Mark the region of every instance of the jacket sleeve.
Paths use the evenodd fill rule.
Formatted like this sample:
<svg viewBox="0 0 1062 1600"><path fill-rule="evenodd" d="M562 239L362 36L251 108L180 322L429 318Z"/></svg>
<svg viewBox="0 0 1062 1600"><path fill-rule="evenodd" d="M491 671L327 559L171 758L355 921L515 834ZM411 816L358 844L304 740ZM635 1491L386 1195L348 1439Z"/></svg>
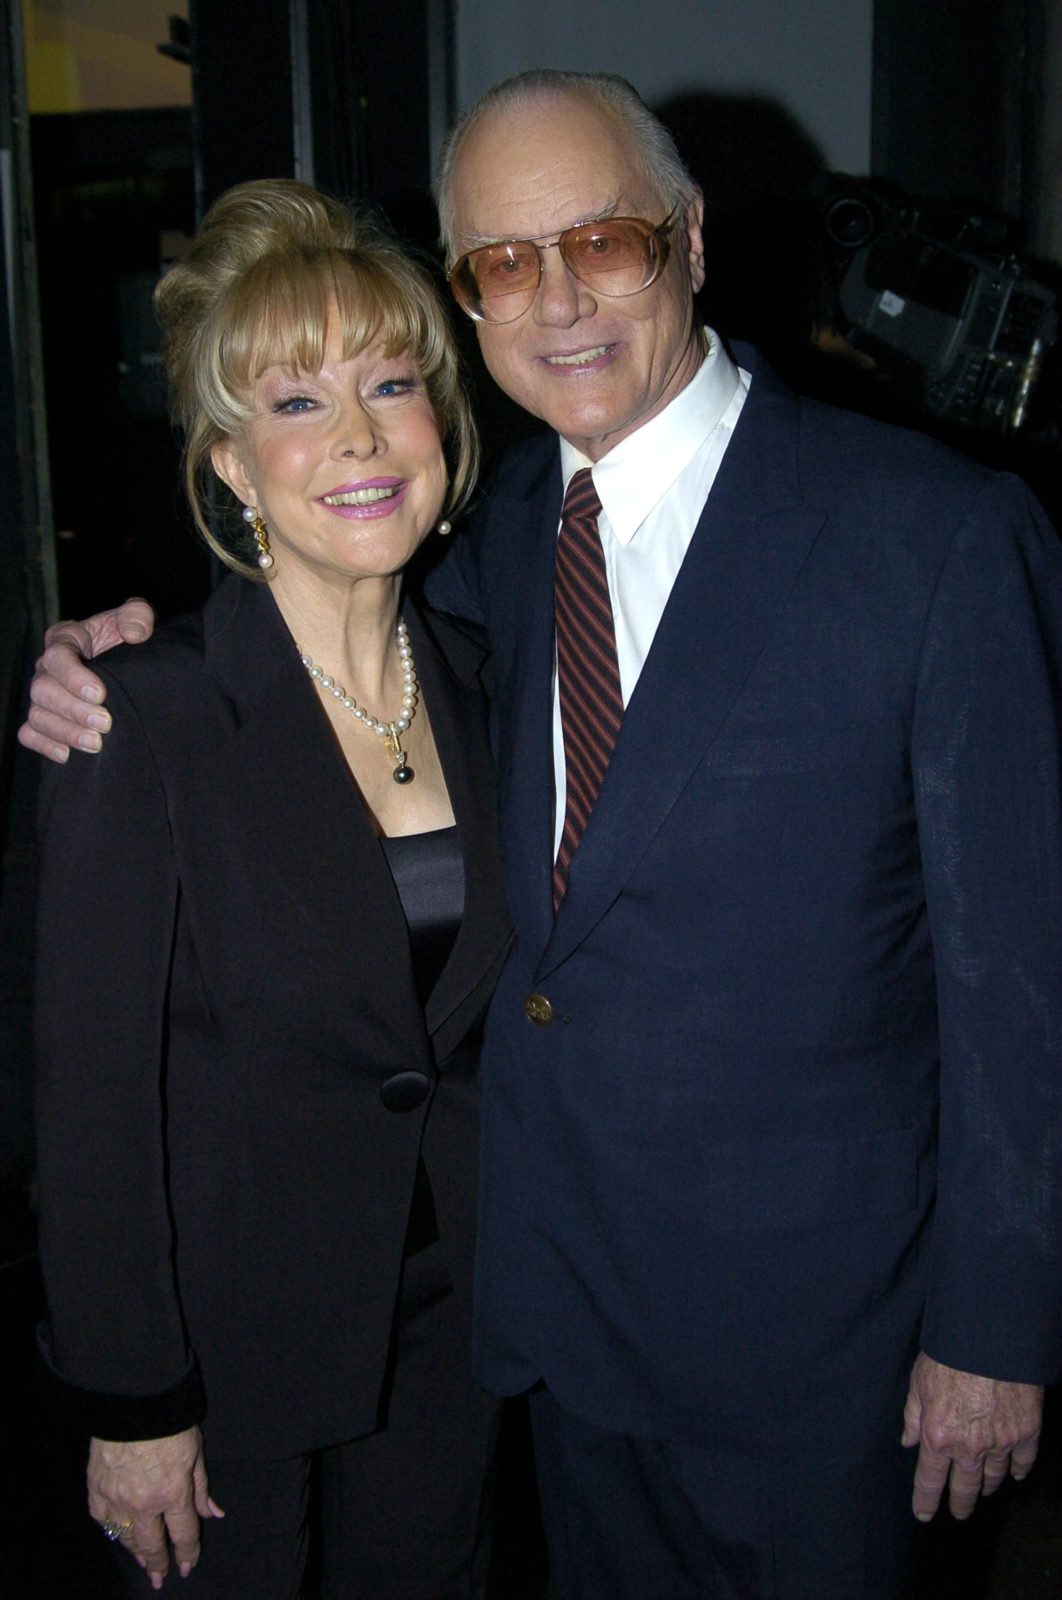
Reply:
<svg viewBox="0 0 1062 1600"><path fill-rule="evenodd" d="M1019 483L999 477L961 524L939 577L923 640L913 729L912 756L920 845L934 954L940 1039L939 1162L923 1349L947 1365L997 1379L1043 1383L1062 1376L1062 793L1059 734L1062 669L1062 554L1056 534Z"/></svg>
<svg viewBox="0 0 1062 1600"><path fill-rule="evenodd" d="M141 718L120 684L107 675L114 726L99 757L71 753L67 767L48 769L41 797L41 852L35 997L36 1111L40 1196L40 1251L49 1314L40 1341L48 1384L87 1431L106 1438L156 1437L178 1431L198 1420L203 1402L194 1358L187 1346L173 1267L173 1241L165 1178L165 1088L167 995L179 897L165 792Z"/></svg>

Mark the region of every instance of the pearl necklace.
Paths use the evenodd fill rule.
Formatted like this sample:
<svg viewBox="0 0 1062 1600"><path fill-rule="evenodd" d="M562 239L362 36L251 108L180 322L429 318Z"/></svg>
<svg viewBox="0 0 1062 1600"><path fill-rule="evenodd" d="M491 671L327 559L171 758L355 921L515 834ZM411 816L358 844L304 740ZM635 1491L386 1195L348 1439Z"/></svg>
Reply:
<svg viewBox="0 0 1062 1600"><path fill-rule="evenodd" d="M401 736L409 727L415 715L418 695L418 685L414 660L406 626L400 618L396 630L396 641L402 664L403 690L402 710L398 716L390 720L374 717L358 704L351 695L300 649L300 658L310 677L351 713L354 718L384 739L385 747L396 764L392 776L396 783L405 784L413 780L415 775L401 746Z"/></svg>

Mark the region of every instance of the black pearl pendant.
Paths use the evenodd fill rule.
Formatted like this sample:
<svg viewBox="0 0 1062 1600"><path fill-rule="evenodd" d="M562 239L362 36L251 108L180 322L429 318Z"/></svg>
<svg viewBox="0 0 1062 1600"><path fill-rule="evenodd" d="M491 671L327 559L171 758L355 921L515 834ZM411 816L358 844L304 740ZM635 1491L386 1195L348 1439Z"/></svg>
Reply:
<svg viewBox="0 0 1062 1600"><path fill-rule="evenodd" d="M413 769L403 762L403 763L395 768L392 774L393 779L396 783L404 785L412 781L415 775Z"/></svg>

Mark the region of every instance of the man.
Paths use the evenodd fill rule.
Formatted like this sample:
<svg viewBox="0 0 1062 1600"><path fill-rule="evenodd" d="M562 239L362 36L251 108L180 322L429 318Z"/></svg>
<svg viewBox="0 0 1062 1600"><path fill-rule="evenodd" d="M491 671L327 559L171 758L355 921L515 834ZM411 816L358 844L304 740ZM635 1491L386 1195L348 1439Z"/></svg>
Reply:
<svg viewBox="0 0 1062 1600"><path fill-rule="evenodd" d="M1018 485L963 464L928 442L798 401L749 353L738 367L696 323L691 297L704 278L700 199L664 131L620 80L546 73L513 80L488 94L453 134L440 175L440 212L459 300L476 318L484 359L502 388L555 431L513 451L496 476L475 529L437 573L434 600L486 623L497 667L495 715L507 884L519 938L492 1011L485 1057L477 1363L488 1388L530 1395L548 1538L559 1600L739 1595L821 1600L902 1593L911 1446L916 1517L927 1520L946 1491L956 1516L1035 1459L1043 1383L1058 1377L1060 1312L1060 829L1057 693L1062 673L1062 565L1055 537ZM50 752L92 680L58 642L44 658L67 687L38 682L27 743ZM143 618L128 611L52 637L97 648Z"/></svg>

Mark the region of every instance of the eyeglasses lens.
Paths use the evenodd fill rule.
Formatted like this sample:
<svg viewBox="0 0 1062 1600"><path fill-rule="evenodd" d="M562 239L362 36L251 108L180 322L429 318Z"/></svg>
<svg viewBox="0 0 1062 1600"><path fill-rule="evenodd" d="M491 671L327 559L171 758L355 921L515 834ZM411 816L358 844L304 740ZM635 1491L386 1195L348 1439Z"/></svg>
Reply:
<svg viewBox="0 0 1062 1600"><path fill-rule="evenodd" d="M655 239L649 227L634 220L617 219L609 222L582 226L568 231L560 240L561 253L570 269L582 281L590 283L604 293L620 297L638 292L652 280L655 257Z"/></svg>
<svg viewBox="0 0 1062 1600"><path fill-rule="evenodd" d="M470 253L462 260L454 274L453 285L462 307L484 320L503 322L513 320L530 306L538 289L541 268L539 255L534 243L515 241L481 248Z"/></svg>
<svg viewBox="0 0 1062 1600"><path fill-rule="evenodd" d="M630 296L652 283L659 272L664 255L652 226L637 219L611 219L577 226L562 233L557 244L566 265L575 276L596 291L612 297ZM538 246L532 241L510 241L473 250L458 263L451 282L461 307L478 319L499 323L512 321L529 309L539 288L543 259Z"/></svg>

